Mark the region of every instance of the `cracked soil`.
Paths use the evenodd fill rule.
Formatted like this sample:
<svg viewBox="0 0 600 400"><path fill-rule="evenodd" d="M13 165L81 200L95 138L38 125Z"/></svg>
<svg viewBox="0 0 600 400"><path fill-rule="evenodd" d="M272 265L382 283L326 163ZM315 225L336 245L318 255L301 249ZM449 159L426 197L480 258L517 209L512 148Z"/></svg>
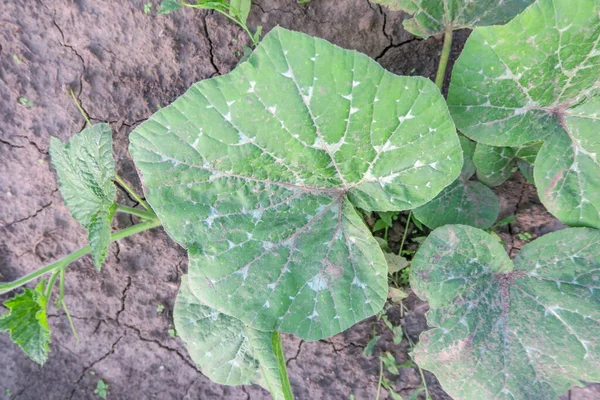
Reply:
<svg viewBox="0 0 600 400"><path fill-rule="evenodd" d="M51 135L65 141L85 125L69 93L71 88L93 122L110 122L113 133L117 172L139 191L140 183L127 149L129 131L158 109L176 99L194 82L233 70L243 53L242 45L249 44L244 32L217 14L188 9L168 15L157 15L158 0L149 14L143 12L145 0L68 0L38 1L12 0L0 6L0 280L10 281L87 244L85 232L71 217L60 196L47 152ZM95 399L94 390L100 378L109 385L108 399L267 399L269 394L258 386L228 387L211 383L193 364L181 342L167 333L172 327L172 309L181 276L187 268L186 254L159 228L111 244L105 267L98 273L88 257L72 264L67 271L66 299L81 341L76 343L64 314L51 309L49 320L53 331L50 357L44 368L32 363L4 334L0 334L0 398L15 399ZM294 0L254 0L248 26L263 25L265 33L277 25L327 39L339 46L368 54L396 74L434 77L442 44L441 38L418 39L402 29L403 13L389 11L366 0L314 0L303 7ZM371 318L334 337L311 343L284 335L284 345L291 382L297 399L373 399L377 390L380 351L390 351L400 363L409 359L407 339L395 346L390 332ZM518 219L501 233L511 252L525 245L515 235L526 230L535 237L562 227L538 202L535 189L516 176L495 191L501 196L502 218L517 213ZM425 327L426 304L411 295L406 304L408 312L395 320L415 342ZM387 376L398 393L408 398L421 383L418 370L402 368L399 376ZM569 399L600 399L598 386L572 390ZM362 353L372 334L373 323L382 336L371 358ZM433 399L449 399L432 375L426 372L428 386ZM469 33L464 30L456 34L451 61L458 55ZM133 217L118 215L112 228L120 230L134 223ZM121 190L119 201L135 207L136 203ZM21 96L32 104L19 103Z"/></svg>

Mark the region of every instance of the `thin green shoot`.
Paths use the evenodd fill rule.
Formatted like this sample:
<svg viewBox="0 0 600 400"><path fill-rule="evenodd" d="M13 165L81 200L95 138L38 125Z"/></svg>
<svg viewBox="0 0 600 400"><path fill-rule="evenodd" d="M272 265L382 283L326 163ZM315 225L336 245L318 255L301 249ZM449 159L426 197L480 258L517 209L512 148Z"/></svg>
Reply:
<svg viewBox="0 0 600 400"><path fill-rule="evenodd" d="M71 88L69 90L72 97L79 111L84 118L87 124L87 125L91 126L92 125L90 121L89 117L85 111L80 104L76 96Z"/></svg>
<svg viewBox="0 0 600 400"><path fill-rule="evenodd" d="M154 218L157 218L156 217L153 211L147 203L119 176L115 174L115 181L127 192L144 208L150 213L154 214Z"/></svg>
<svg viewBox="0 0 600 400"><path fill-rule="evenodd" d="M89 245L79 249L63 258L37 270L25 276L14 281L0 284L0 294L4 294L24 285L40 277L49 273L53 273L58 269L63 267L90 253L92 248ZM131 226L115 233L111 234L111 243L116 241L155 227L161 226L160 220L156 219Z"/></svg>
<svg viewBox="0 0 600 400"><path fill-rule="evenodd" d="M436 76L435 83L441 91L443 86L448 62L452 44L453 36L453 32L452 27L448 27L446 31L444 37L444 42L439 64Z"/></svg>

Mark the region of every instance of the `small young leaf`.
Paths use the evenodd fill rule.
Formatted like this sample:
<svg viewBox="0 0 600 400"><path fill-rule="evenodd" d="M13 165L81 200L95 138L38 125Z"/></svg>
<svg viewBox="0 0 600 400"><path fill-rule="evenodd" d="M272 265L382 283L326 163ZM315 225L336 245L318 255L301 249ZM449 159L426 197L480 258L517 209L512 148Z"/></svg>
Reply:
<svg viewBox="0 0 600 400"><path fill-rule="evenodd" d="M192 358L206 376L217 383L228 385L238 385L259 383L268 388L275 399L283 399L281 384L279 379L278 368L271 341L271 332L264 332L253 329L236 319L204 305L191 290L187 274L182 279L181 285L174 308L174 318L176 329Z"/></svg>
<svg viewBox="0 0 600 400"><path fill-rule="evenodd" d="M388 267L388 274L392 274L397 272L407 267L409 264L405 257L389 252L384 252L384 256L386 260Z"/></svg>
<svg viewBox="0 0 600 400"><path fill-rule="evenodd" d="M581 228L567 229L546 235L524 246L513 264L501 245L485 232L468 226L448 225L434 231L420 249L412 262L410 280L415 293L430 304L427 320L432 329L422 334L414 352L416 362L423 368L433 372L450 395L456 399L492 398L500 396L520 400L544 400L557 398L573 385L580 385L582 381L596 382L600 380L600 356L597 333L600 329L600 290L597 283L600 264L600 230Z"/></svg>
<svg viewBox="0 0 600 400"><path fill-rule="evenodd" d="M424 224L432 229L448 224L464 224L486 229L492 226L498 216L500 207L498 198L488 187L479 182L469 180L475 172L475 165L472 160L475 150L475 143L464 137L460 137L460 141L464 154L464 163L461 175L457 180L440 192L438 196L428 203L413 210L414 215Z"/></svg>
<svg viewBox="0 0 600 400"><path fill-rule="evenodd" d="M529 183L534 184L534 164L527 162L523 160L517 160L517 165L522 174Z"/></svg>
<svg viewBox="0 0 600 400"><path fill-rule="evenodd" d="M168 14L174 11L183 7L178 0L163 0L159 7L158 14Z"/></svg>
<svg viewBox="0 0 600 400"><path fill-rule="evenodd" d="M378 340L382 337L378 335L374 335L369 341L365 347L363 351L364 354L368 356L372 356L374 348L374 347L378 341Z"/></svg>
<svg viewBox="0 0 600 400"><path fill-rule="evenodd" d="M239 17L240 20L245 24L251 8L251 0L230 0L230 13Z"/></svg>
<svg viewBox="0 0 600 400"><path fill-rule="evenodd" d="M114 167L114 159L112 155L112 133L108 124L98 124L87 128L72 137L66 145L56 138L51 138L50 149L50 154L59 179L59 187L65 203L70 210L73 217L88 230L88 236L95 266L99 269L103 263L110 240L110 222L115 210L115 202L116 188L113 182L115 176Z"/></svg>
<svg viewBox="0 0 600 400"><path fill-rule="evenodd" d="M480 181L488 186L498 186L505 182L510 176L517 163L520 159L533 163L542 144L538 142L530 145L513 148L509 147L503 147L489 146L482 143L478 143L473 157L473 160L477 168L477 177Z"/></svg>
<svg viewBox="0 0 600 400"><path fill-rule="evenodd" d="M395 76L364 55L341 49L323 40L276 27L263 40L250 57L229 74L197 83L171 105L157 112L130 135L130 151L142 175L148 200L171 236L188 248L190 285L202 302L260 330L293 333L308 341L329 337L380 311L387 296L387 265L382 252L355 208L371 211L395 211L413 208L430 200L459 175L463 158L456 132L438 88L425 78Z"/></svg>
<svg viewBox="0 0 600 400"><path fill-rule="evenodd" d="M3 303L10 311L0 316L0 331L8 330L12 341L20 347L32 360L43 366L49 355L50 332L46 312L47 299L44 294L45 281L41 281L34 290L27 288L23 292L10 299Z"/></svg>
<svg viewBox="0 0 600 400"><path fill-rule="evenodd" d="M415 35L425 38L434 35L444 33L447 29L456 30L466 28L473 28L477 26L498 25L506 23L530 5L535 0L494 0L488 1L474 0L374 0L374 2L388 7L392 10L401 10L414 15L413 18L403 21L404 28Z"/></svg>
<svg viewBox="0 0 600 400"><path fill-rule="evenodd" d="M598 130L600 99L598 89L600 82L600 25L600 0L589 0L574 2L570 0L538 0L535 4L505 26L478 28L470 35L463 52L455 64L447 101L459 130L476 141L493 146L521 146L533 141L545 140L534 167L534 176L540 198L546 208L565 224L600 228L600 172Z"/></svg>

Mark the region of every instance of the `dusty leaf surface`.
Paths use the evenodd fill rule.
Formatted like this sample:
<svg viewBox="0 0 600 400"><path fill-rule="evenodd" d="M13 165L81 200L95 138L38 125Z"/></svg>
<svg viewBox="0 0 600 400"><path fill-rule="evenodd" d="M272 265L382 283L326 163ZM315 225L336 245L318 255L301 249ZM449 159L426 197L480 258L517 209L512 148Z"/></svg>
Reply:
<svg viewBox="0 0 600 400"><path fill-rule="evenodd" d="M521 146L533 141L544 140L535 165L534 176L540 198L549 211L567 225L600 228L600 163L598 159L600 152L600 98L600 18L600 0L586 0L575 2L568 0L540 0L506 25L476 29L470 37L454 69L448 99L449 106L459 130L474 140L491 146Z"/></svg>
<svg viewBox="0 0 600 400"><path fill-rule="evenodd" d="M384 70L377 63L360 53L344 50L322 40L276 27L264 39L249 59L227 75L197 83L170 106L158 112L131 134L130 150L147 189L147 198L171 236L188 248L190 289L206 304L259 330L291 332L307 340L316 340L336 334L380 310L387 295L387 267L384 256L356 210L394 211L414 208L432 199L458 176L463 159L455 129L440 92L428 79L396 76Z"/></svg>
<svg viewBox="0 0 600 400"><path fill-rule="evenodd" d="M188 276L183 276L180 289L176 301L174 311L174 321L178 334L185 343L191 357L205 375L215 382L226 385L261 384L269 389L275 399L283 398L276 361L271 343L271 332L258 331L247 326L237 319L221 313L203 304L192 292L189 287Z"/></svg>
<svg viewBox="0 0 600 400"><path fill-rule="evenodd" d="M513 262L495 239L480 229L459 225L448 225L433 232L419 250L411 266L411 285L420 297L429 301L431 308L427 316L429 325L433 328L421 335L420 342L415 349L415 357L420 366L433 372L450 395L457 399L485 398L540 399L556 398L574 385L600 380L600 357L597 333L600 328L599 276L600 260L600 231L586 228L572 228L546 235L526 245Z"/></svg>
<svg viewBox="0 0 600 400"><path fill-rule="evenodd" d="M460 141L463 151L464 162L461 174L457 180L441 191L438 196L428 203L415 209L414 214L419 220L431 229L434 229L447 224L463 224L477 227L482 229L486 229L492 226L498 217L500 207L498 198L486 185L469 179L475 174L476 168L474 161L474 154L476 154L476 144L465 137L460 137Z"/></svg>
<svg viewBox="0 0 600 400"><path fill-rule="evenodd" d="M403 21L404 28L415 35L425 38L451 30L491 25L500 25L509 21L531 4L534 0L402 0L374 0L374 2L388 7L393 10L401 10L414 15L413 18Z"/></svg>

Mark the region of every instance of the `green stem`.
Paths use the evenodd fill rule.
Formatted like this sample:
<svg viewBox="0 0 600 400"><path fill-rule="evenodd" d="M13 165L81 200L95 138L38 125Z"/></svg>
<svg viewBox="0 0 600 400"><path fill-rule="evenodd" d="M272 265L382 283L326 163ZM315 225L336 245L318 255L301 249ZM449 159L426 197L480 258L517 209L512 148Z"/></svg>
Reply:
<svg viewBox="0 0 600 400"><path fill-rule="evenodd" d="M152 209L149 206L124 180L119 176L115 174L115 179L123 189L127 191L138 203L148 211L153 213Z"/></svg>
<svg viewBox="0 0 600 400"><path fill-rule="evenodd" d="M282 390L285 400L293 400L293 396L287 372L286 364L279 331L275 331L272 335L272 344L273 350L277 360L278 367L280 380L282 385Z"/></svg>
<svg viewBox="0 0 600 400"><path fill-rule="evenodd" d="M91 252L90 246L88 245L53 263L39 269L15 281L2 284L0 284L0 294L4 294L29 282L39 277L63 267L87 254ZM112 242L161 225L160 221L157 219L138 224L132 226L117 232L111 235L111 242Z"/></svg>
<svg viewBox="0 0 600 400"><path fill-rule="evenodd" d="M49 299L51 295L51 292L56 280L59 275L60 270L55 270L57 271L54 271L46 287L45 294L46 299Z"/></svg>
<svg viewBox="0 0 600 400"><path fill-rule="evenodd" d="M79 111L82 115L89 126L91 126L92 125L87 114L83 109L80 104L72 89L69 89L72 97Z"/></svg>
<svg viewBox="0 0 600 400"><path fill-rule="evenodd" d="M383 363L381 357L380 358L380 371L378 385L375 400L379 400L382 385L383 375Z"/></svg>
<svg viewBox="0 0 600 400"><path fill-rule="evenodd" d="M79 342L79 338L75 327L71 316L69 311L64 301L65 300L61 300L61 303L66 315L68 320L73 334L76 340L76 344L80 343Z"/></svg>
<svg viewBox="0 0 600 400"><path fill-rule="evenodd" d="M402 256L402 253L407 235L408 230L409 228L410 222L412 215L412 211L410 211L408 215L406 223L405 228L402 239L400 245L399 251L399 255Z"/></svg>
<svg viewBox="0 0 600 400"><path fill-rule="evenodd" d="M448 29L445 33L444 38L444 42L440 60L437 72L435 83L441 91L443 86L449 57L452 43L453 35L452 29Z"/></svg>
<svg viewBox="0 0 600 400"><path fill-rule="evenodd" d="M116 211L130 214L138 216L143 218L150 219L157 219L157 215L152 212L145 211L130 207L119 204L117 204Z"/></svg>

